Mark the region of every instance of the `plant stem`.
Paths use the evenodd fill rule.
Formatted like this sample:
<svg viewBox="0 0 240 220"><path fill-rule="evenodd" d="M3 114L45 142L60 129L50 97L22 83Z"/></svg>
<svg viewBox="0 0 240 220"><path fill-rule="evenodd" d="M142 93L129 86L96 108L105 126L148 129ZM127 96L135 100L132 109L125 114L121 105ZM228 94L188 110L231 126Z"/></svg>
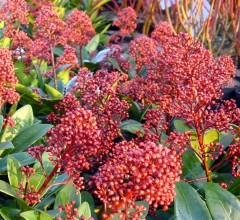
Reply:
<svg viewBox="0 0 240 220"><path fill-rule="evenodd" d="M56 69L54 57L53 48L51 44L50 46L51 53L52 65L53 70L54 84L54 88L57 89L57 78Z"/></svg>
<svg viewBox="0 0 240 220"><path fill-rule="evenodd" d="M199 128L197 125L196 121L195 123L195 127L198 138L199 145L200 149L204 152L202 156L204 158L202 158L205 171L208 183L209 181L210 183L211 179L210 172L207 161L208 157L208 156L205 154L204 149L203 137Z"/></svg>
<svg viewBox="0 0 240 220"><path fill-rule="evenodd" d="M48 184L54 176L56 173L59 167L58 168L58 164L56 165L55 166L49 175L44 182L41 187L38 191L37 193L40 195L41 195L43 191L47 188Z"/></svg>

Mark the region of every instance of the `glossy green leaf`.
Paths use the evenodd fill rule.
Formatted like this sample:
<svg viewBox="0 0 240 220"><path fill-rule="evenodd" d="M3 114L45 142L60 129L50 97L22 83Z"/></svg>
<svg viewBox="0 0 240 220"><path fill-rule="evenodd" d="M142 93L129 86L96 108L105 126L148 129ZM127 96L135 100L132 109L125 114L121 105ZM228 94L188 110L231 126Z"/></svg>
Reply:
<svg viewBox="0 0 240 220"><path fill-rule="evenodd" d="M86 202L90 205L88 206L90 206L94 207L95 203L94 205L94 200L92 196L89 192L85 191L81 191L81 203Z"/></svg>
<svg viewBox="0 0 240 220"><path fill-rule="evenodd" d="M98 34L94 36L87 45L86 48L86 50L90 53L91 53L97 49L99 42L99 34Z"/></svg>
<svg viewBox="0 0 240 220"><path fill-rule="evenodd" d="M217 184L215 183L210 182L206 184L205 191L206 202L212 217L215 220L220 220L218 219L225 220L235 220L239 219L240 215L240 202L236 196L224 189Z"/></svg>
<svg viewBox="0 0 240 220"><path fill-rule="evenodd" d="M63 96L63 94L59 92L59 91L52 87L46 84L45 83L45 87L48 94L50 98L55 99L61 99Z"/></svg>
<svg viewBox="0 0 240 220"><path fill-rule="evenodd" d="M81 203L81 194L75 190L77 189L72 186L73 185L67 184L69 185L65 185L59 192L56 197L54 205L54 208L57 209L58 205L65 207L66 202L67 203L69 203L74 200L75 202L74 207L79 208L79 206Z"/></svg>
<svg viewBox="0 0 240 220"><path fill-rule="evenodd" d="M15 121L16 125L13 127L7 127L4 131L2 135L1 142L9 141L13 140L13 138L17 136L20 132L33 125L34 118L32 109L31 105L25 105L19 109L12 115L12 119Z"/></svg>
<svg viewBox="0 0 240 220"><path fill-rule="evenodd" d="M144 131L144 130L141 123L137 121L133 120L129 119L131 120L127 120L121 123L120 128L123 131L127 131L134 134L138 131Z"/></svg>
<svg viewBox="0 0 240 220"><path fill-rule="evenodd" d="M237 196L239 196L240 194L240 178L238 178L231 184L230 185L228 188L228 191Z"/></svg>
<svg viewBox="0 0 240 220"><path fill-rule="evenodd" d="M205 177L206 175L201 163L199 159L191 150L187 150L187 151L183 153L182 158L183 165L182 168L182 173L181 177L182 177L188 180L194 180L198 178ZM201 180L197 180L192 182L197 188L202 189L203 189L207 181L208 180L205 179Z"/></svg>
<svg viewBox="0 0 240 220"><path fill-rule="evenodd" d="M24 73L25 68L26 70L26 66L21 60L17 60L14 64L15 70L14 69L15 74L18 79L19 83L25 86L31 86L32 81L33 79L30 74L28 74Z"/></svg>
<svg viewBox="0 0 240 220"><path fill-rule="evenodd" d="M111 50L108 48L103 50L102 50L97 54L95 58L92 59L92 62L95 63L99 63L103 61L103 60L106 56L106 54Z"/></svg>
<svg viewBox="0 0 240 220"><path fill-rule="evenodd" d="M1 192L15 198L21 199L20 198L17 194L16 192L11 185L10 186L7 182L0 180L0 192Z"/></svg>
<svg viewBox="0 0 240 220"><path fill-rule="evenodd" d="M121 68L116 60L116 59L109 57L108 60L119 72L123 72L121 69Z"/></svg>
<svg viewBox="0 0 240 220"><path fill-rule="evenodd" d="M0 209L0 214L3 218L5 220L20 220L20 217L19 217L21 210L14 208L8 207L4 207Z"/></svg>
<svg viewBox="0 0 240 220"><path fill-rule="evenodd" d="M67 85L65 84L67 84L69 80L69 76L70 74L69 70L62 70L62 71L58 73L57 78L63 82L63 84Z"/></svg>
<svg viewBox="0 0 240 220"><path fill-rule="evenodd" d="M80 215L86 217L84 218L89 219L91 216L91 210L89 204L87 202L83 202L78 209L78 211Z"/></svg>
<svg viewBox="0 0 240 220"><path fill-rule="evenodd" d="M38 210L40 211L34 210L29 211L23 212L19 215L22 217L27 220L52 220L52 217L46 213L42 211Z"/></svg>
<svg viewBox="0 0 240 220"><path fill-rule="evenodd" d="M34 158L26 152L23 152L19 153L11 154L11 156L12 157L18 160L22 165L23 166L25 166L33 163L37 160ZM9 156L5 156L5 157L0 159L0 173L6 172L7 170L7 162Z"/></svg>
<svg viewBox="0 0 240 220"><path fill-rule="evenodd" d="M0 151L2 151L8 149L13 149L14 147L12 143L13 142L7 141L5 142L0 143Z"/></svg>
<svg viewBox="0 0 240 220"><path fill-rule="evenodd" d="M212 219L205 203L195 189L188 184L183 181L179 181L181 182L176 183L176 195L174 199L174 215L176 220L210 220Z"/></svg>
<svg viewBox="0 0 240 220"><path fill-rule="evenodd" d="M15 149L11 152L14 153L20 152L25 150L35 142L47 133L48 130L52 128L52 125L48 124L36 124L26 129L16 136L12 141L15 148L13 148Z"/></svg>
<svg viewBox="0 0 240 220"><path fill-rule="evenodd" d="M17 188L20 184L21 181L25 186L26 179L25 175L20 171L20 169L22 166L20 162L16 159L10 156L9 158L8 156L7 165L8 177L10 185L15 188Z"/></svg>
<svg viewBox="0 0 240 220"><path fill-rule="evenodd" d="M188 131L192 129L187 125L186 124L184 120L180 119L175 119L173 123L176 130L180 133L185 133L183 132Z"/></svg>

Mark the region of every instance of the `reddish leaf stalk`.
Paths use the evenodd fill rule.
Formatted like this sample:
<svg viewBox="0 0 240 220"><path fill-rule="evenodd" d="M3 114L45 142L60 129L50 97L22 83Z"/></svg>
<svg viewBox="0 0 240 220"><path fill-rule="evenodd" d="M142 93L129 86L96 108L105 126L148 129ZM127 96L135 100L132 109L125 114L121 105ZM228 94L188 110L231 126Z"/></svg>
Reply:
<svg viewBox="0 0 240 220"><path fill-rule="evenodd" d="M38 191L38 194L41 195L43 191L47 188L48 184L54 176L56 173L59 167L58 168L58 164L56 165L55 166L49 175L46 179L41 187Z"/></svg>

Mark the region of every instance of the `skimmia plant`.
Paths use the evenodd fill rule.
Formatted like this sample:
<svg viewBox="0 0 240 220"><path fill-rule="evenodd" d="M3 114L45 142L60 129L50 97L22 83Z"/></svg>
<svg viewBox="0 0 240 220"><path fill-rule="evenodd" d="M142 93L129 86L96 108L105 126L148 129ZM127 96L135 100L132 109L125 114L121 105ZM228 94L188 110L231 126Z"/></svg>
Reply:
<svg viewBox="0 0 240 220"><path fill-rule="evenodd" d="M236 72L232 59L228 56L216 57L197 40L185 33L176 34L168 23L163 21L157 24L149 36L135 34L140 16L129 6L128 1L123 1L112 25L119 30L110 36L105 34L109 26L103 27L104 15L100 14L100 8L104 3L100 1L43 1L6 0L0 1L1 37L0 44L0 218L7 220L19 219L62 220L86 219L91 220L166 219L238 219L240 214L240 110L237 106L235 100L223 100L222 89L231 84ZM131 1L130 6L141 7L141 1ZM147 23L146 30L151 27Z"/></svg>

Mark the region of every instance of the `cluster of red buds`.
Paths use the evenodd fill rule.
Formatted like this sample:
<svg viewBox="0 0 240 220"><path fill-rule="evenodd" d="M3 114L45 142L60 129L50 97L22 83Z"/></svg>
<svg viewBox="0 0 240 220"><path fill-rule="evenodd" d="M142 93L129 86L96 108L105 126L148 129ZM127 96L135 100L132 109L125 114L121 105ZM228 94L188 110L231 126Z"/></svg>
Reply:
<svg viewBox="0 0 240 220"><path fill-rule="evenodd" d="M160 206L163 210L167 210L169 205L172 203L175 195L175 185L174 183L180 180L181 168L181 161L180 154L174 150L161 145L157 145L153 142L142 142L137 145L132 142L124 141L116 145L108 161L104 165L99 168L99 172L95 175L90 183L96 187L95 194L102 200L106 207L104 211L104 217L107 219L111 217L113 213L118 213L125 216L122 219L129 219L131 216L137 218L139 215L139 211L135 217L134 213L129 213L129 208L134 208L138 210L135 204L136 201L141 200L147 201L151 207L156 208Z"/></svg>
<svg viewBox="0 0 240 220"><path fill-rule="evenodd" d="M76 9L71 12L71 13L67 15L67 19L66 21L67 27L65 30L65 34L68 40L68 43L72 46L82 46L88 43L93 36L95 35L95 31L92 25L92 23L89 17L82 11L76 10Z"/></svg>
<svg viewBox="0 0 240 220"><path fill-rule="evenodd" d="M114 144L114 139L121 136L119 126L123 119L128 117L127 111L130 105L124 100L120 100L117 92L120 88L123 82L125 82L127 78L127 75L122 73L116 72L98 71L94 75L89 73L86 69L80 69L73 92L81 99L81 103L91 109L94 115L96 115L97 121L97 125L102 132L102 145L106 147L102 149L104 154L108 153Z"/></svg>
<svg viewBox="0 0 240 220"><path fill-rule="evenodd" d="M11 52L8 49L0 48L0 76L1 74L0 83L0 108L1 108L3 104L7 103L12 104L16 103L19 99L19 95L16 91L14 87L15 85L18 81L14 74L14 67L11 56Z"/></svg>
<svg viewBox="0 0 240 220"><path fill-rule="evenodd" d="M118 13L118 19L112 23L114 24L112 25L119 27L120 29L120 31L119 32L123 39L126 35L133 33L137 26L136 19L137 19L137 15L135 11L132 7L128 7L126 8L125 8Z"/></svg>
<svg viewBox="0 0 240 220"><path fill-rule="evenodd" d="M35 170L32 168L28 166L26 166L21 168L21 172L23 172L24 173L26 177L26 182L28 182L24 184L22 181L18 187L18 191L17 194L26 201L29 205L33 205L37 203L41 202L40 197L41 196L38 192L34 187L30 185L30 177L35 174ZM27 187L25 187L25 184L27 184Z"/></svg>
<svg viewBox="0 0 240 220"><path fill-rule="evenodd" d="M6 37L10 37L10 38L14 36L16 32L16 28L22 24L29 24L27 16L28 14L28 6L26 1L24 0L5 0L7 1L3 1L3 5L1 5L0 10L0 20L4 21L5 22L4 35Z"/></svg>

